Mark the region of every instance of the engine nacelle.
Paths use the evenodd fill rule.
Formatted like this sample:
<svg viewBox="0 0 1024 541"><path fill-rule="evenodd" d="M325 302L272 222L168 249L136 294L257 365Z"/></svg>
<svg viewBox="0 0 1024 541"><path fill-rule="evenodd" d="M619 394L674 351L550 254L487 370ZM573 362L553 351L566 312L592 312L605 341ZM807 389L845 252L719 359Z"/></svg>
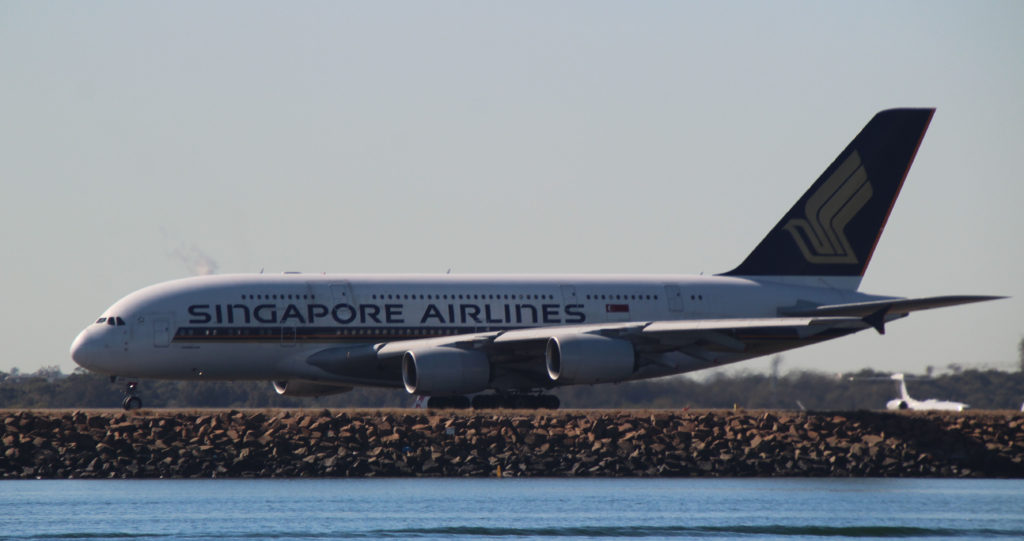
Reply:
<svg viewBox="0 0 1024 541"><path fill-rule="evenodd" d="M628 341L586 334L555 336L548 339L545 353L545 357L548 374L552 381L574 384L584 384L620 381L632 375L636 368L636 355L633 345Z"/></svg>
<svg viewBox="0 0 1024 541"><path fill-rule="evenodd" d="M350 386L334 385L302 380L289 380L287 381L274 381L273 386L277 394L285 396L298 397L315 397L348 392L354 389Z"/></svg>
<svg viewBox="0 0 1024 541"><path fill-rule="evenodd" d="M465 394L480 392L487 388L490 377L490 365L486 355L480 352L450 347L437 347L420 350L409 350L403 355L402 366L402 376L406 390L412 394L430 395Z"/></svg>

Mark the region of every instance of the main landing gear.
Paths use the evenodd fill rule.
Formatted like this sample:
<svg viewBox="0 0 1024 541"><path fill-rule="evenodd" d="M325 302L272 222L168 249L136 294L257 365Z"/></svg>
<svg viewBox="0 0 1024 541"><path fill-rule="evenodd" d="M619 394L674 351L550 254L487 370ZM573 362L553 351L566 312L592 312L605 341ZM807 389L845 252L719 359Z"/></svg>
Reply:
<svg viewBox="0 0 1024 541"><path fill-rule="evenodd" d="M427 401L427 409L468 409L470 406L470 399L465 396L430 396Z"/></svg>
<svg viewBox="0 0 1024 541"><path fill-rule="evenodd" d="M475 409L550 409L555 410L559 408L560 404L558 397L553 395L535 394L480 394L471 398L464 396L438 396L430 397L427 402L427 407L431 409L467 409L471 407Z"/></svg>

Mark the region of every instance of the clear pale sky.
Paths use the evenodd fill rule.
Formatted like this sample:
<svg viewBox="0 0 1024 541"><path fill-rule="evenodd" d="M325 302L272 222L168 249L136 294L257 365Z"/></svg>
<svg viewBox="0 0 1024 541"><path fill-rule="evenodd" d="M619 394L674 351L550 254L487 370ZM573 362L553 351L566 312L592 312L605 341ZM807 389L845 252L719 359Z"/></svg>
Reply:
<svg viewBox="0 0 1024 541"><path fill-rule="evenodd" d="M1024 328L1023 169L1024 136L1024 2L254 2L0 2L0 269L2 369L75 368L67 349L77 333L120 297L147 284L190 275L204 253L219 273L256 271L467 273L715 273L730 270L747 254L877 110L903 105L938 109L862 285L862 291L892 295L996 294L1013 296L1008 300L924 312L890 325L886 337L871 332L786 353L783 369L924 371L926 365L1014 369ZM769 366L767 358L740 365L757 371Z"/></svg>

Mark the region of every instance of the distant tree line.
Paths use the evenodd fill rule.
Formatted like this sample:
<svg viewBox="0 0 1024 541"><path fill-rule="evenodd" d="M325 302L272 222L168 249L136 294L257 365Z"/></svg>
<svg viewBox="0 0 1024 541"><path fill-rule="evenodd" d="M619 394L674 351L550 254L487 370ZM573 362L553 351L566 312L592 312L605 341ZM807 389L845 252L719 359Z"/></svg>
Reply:
<svg viewBox="0 0 1024 541"><path fill-rule="evenodd" d="M778 376L759 373L714 374L704 379L681 376L617 384L566 387L554 390L565 408L650 408L654 409L715 408L842 410L882 409L887 401L897 396L896 383L887 379L889 374L870 370L842 376L809 371L794 371ZM410 407L415 399L402 389L357 388L347 393L317 398L298 398L277 395L269 382L213 382L141 380L138 390L146 408L243 408L314 407L346 408ZM116 408L121 404L123 383L110 383L109 378L79 369L68 375L53 366L29 374L0 372L0 408ZM918 399L934 398L964 402L974 409L1020 409L1024 398L1024 373L969 369L933 377L907 375L910 395Z"/></svg>

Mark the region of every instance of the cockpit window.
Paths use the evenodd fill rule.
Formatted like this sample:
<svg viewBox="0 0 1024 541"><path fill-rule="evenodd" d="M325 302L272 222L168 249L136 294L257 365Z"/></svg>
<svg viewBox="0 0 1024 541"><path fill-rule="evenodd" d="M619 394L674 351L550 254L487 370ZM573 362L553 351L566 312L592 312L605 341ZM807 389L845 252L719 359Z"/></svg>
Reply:
<svg viewBox="0 0 1024 541"><path fill-rule="evenodd" d="M123 326L125 325L125 321L120 317L116 317L116 325L119 326Z"/></svg>
<svg viewBox="0 0 1024 541"><path fill-rule="evenodd" d="M106 319L108 320L106 321L107 325L112 326L116 325L115 324L115 319L112 317Z"/></svg>
<svg viewBox="0 0 1024 541"><path fill-rule="evenodd" d="M103 317L100 317L96 322L96 324L102 324L106 322L107 318Z"/></svg>

